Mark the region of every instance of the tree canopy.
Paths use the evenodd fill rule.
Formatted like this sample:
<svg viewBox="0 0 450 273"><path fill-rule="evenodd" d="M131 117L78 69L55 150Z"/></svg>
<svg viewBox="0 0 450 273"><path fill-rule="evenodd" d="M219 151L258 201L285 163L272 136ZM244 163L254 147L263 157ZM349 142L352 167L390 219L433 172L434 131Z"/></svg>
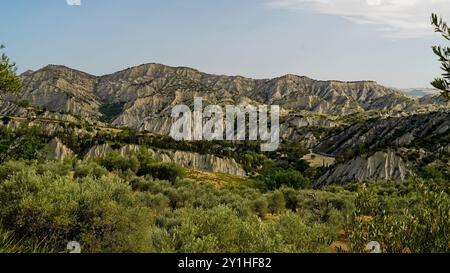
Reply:
<svg viewBox="0 0 450 273"><path fill-rule="evenodd" d="M17 68L15 63L11 61L9 57L3 52L0 58L0 92L12 93L16 93L21 90L22 86L20 79L17 77L16 72ZM5 49L4 45L0 44L0 51Z"/></svg>

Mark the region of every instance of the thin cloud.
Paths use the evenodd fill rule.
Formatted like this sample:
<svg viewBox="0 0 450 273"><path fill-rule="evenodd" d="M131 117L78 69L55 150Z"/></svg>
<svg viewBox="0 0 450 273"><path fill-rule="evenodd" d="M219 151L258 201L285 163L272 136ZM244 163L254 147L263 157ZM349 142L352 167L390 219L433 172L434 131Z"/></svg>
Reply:
<svg viewBox="0 0 450 273"><path fill-rule="evenodd" d="M80 6L81 4L81 0L66 0L67 5L72 6Z"/></svg>
<svg viewBox="0 0 450 273"><path fill-rule="evenodd" d="M378 26L379 29L386 32L389 36L403 38L410 38L427 36L433 33L430 23L430 16L433 11L443 15L450 15L450 0L269 0L269 5L280 8L296 10L307 10L319 13L334 15L346 18L358 24L372 24Z"/></svg>

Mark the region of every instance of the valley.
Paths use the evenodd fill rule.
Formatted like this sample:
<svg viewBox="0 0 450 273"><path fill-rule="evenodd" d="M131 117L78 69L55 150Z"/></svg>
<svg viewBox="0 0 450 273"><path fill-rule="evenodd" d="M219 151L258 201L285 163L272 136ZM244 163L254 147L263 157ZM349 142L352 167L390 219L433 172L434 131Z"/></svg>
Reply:
<svg viewBox="0 0 450 273"><path fill-rule="evenodd" d="M31 248L39 252L59 252L66 241L79 240L86 252L365 252L367 238L379 241L385 252L448 252L448 243L444 235L449 231L450 131L450 105L437 95L414 98L371 81L350 82L318 81L301 76L288 75L277 78L257 80L241 77L206 74L190 68L148 64L99 77L65 67L52 65L22 74L23 92L18 95L4 95L0 101L0 209L2 220L0 251L26 251ZM205 105L280 105L280 145L278 151L262 152L259 141L176 141L168 136L173 120L170 115L172 106L183 104L192 107L197 96L203 97ZM415 224L419 218L424 224L420 229ZM397 238L389 237L393 228ZM44 245L36 246L45 236ZM430 240L433 244L424 244L422 240ZM430 229L437 235L431 238ZM412 233L417 240L409 240Z"/></svg>

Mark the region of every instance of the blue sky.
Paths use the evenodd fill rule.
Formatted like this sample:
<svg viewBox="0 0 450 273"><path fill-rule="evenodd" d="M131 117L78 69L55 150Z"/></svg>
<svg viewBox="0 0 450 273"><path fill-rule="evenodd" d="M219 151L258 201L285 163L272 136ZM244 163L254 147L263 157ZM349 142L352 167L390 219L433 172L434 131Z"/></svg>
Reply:
<svg viewBox="0 0 450 273"><path fill-rule="evenodd" d="M429 87L429 82L440 73L439 66L430 48L433 44L444 43L429 25L429 14L433 9L450 15L450 0L232 0L81 0L81 6L69 6L65 0L16 0L12 1L2 0L0 7L2 11L2 23L0 27L0 43L7 45L7 53L19 65L19 72L29 69L38 69L48 64L61 64L97 75L110 73L139 64L153 62L176 66L189 66L209 73L245 76L257 78L270 78L289 73L308 76L316 79L359 80L375 80L384 85L396 87Z"/></svg>

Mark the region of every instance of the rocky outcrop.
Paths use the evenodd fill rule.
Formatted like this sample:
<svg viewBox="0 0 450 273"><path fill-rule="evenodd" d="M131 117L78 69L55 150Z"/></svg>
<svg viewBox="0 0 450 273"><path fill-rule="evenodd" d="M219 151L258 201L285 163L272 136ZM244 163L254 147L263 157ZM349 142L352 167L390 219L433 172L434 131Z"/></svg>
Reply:
<svg viewBox="0 0 450 273"><path fill-rule="evenodd" d="M433 138L445 137L450 134L450 112L441 111L432 113L399 118L392 118L368 121L363 123L358 123L335 135L321 142L315 149L316 152L336 156L342 155L348 151L357 151L361 146L368 151L376 149L385 148L393 145L402 146L406 146L417 143L420 140L428 139L428 141ZM429 144L427 149L434 149Z"/></svg>
<svg viewBox="0 0 450 273"><path fill-rule="evenodd" d="M29 111L26 109L17 105L17 104L12 102L3 100L0 97L0 116L25 116L29 114Z"/></svg>
<svg viewBox="0 0 450 273"><path fill-rule="evenodd" d="M104 144L102 145L98 145L91 147L87 153L84 157L86 159L95 159L104 157L107 153L114 151L109 144Z"/></svg>
<svg viewBox="0 0 450 273"><path fill-rule="evenodd" d="M404 180L408 177L409 173L407 166L401 157L397 156L394 151L388 151L386 152L378 152L369 157L364 157L360 156L352 160L338 165L321 177L315 182L315 187L320 187L331 184L342 184L354 182L359 182L373 180Z"/></svg>
<svg viewBox="0 0 450 273"><path fill-rule="evenodd" d="M47 158L51 160L63 160L68 157L74 155L73 151L66 147L58 138L53 138L48 145L48 151Z"/></svg>
<svg viewBox="0 0 450 273"><path fill-rule="evenodd" d="M49 65L34 72L28 72L21 75L23 85L23 89L20 97L8 96L8 100L23 101L25 100L35 107L55 112L64 113L69 113L90 120L98 119L101 115L99 109L101 103L95 94L97 83L97 77L86 73L62 66L53 65Z"/></svg>
<svg viewBox="0 0 450 273"><path fill-rule="evenodd" d="M419 100L420 103L426 105L437 105L446 106L450 106L450 101L446 100L443 96L434 94L430 94L422 97Z"/></svg>
<svg viewBox="0 0 450 273"><path fill-rule="evenodd" d="M154 152L154 157L164 162L169 163L175 163L180 165L186 168L206 171L216 173L222 173L234 175L239 176L246 176L246 173L238 163L236 163L234 159L228 158L221 158L216 156L210 155L202 155L197 153L193 153L177 151L171 152Z"/></svg>
<svg viewBox="0 0 450 273"><path fill-rule="evenodd" d="M51 65L36 71L30 71L21 75L24 87L20 97L8 96L7 100L15 102L26 101L43 112L47 111L68 114L82 118L92 123L100 121L102 117L101 106L117 103L124 105L122 111L111 121L114 126L131 128L161 134L168 134L171 126L170 112L173 106L180 104L192 105L194 97L203 97L205 106L209 104L225 105L229 104L238 105L254 104L280 105L282 112L287 114L281 133L285 138L295 137L295 130L307 126L333 127L338 125L324 116L340 116L371 111L384 112L392 116L397 116L420 108L422 104L416 99L411 98L396 90L384 87L372 81L345 82L335 81L317 81L304 76L288 75L272 79L253 79L237 76L226 76L203 73L192 68L167 66L158 64L145 64L108 75L98 77L62 66ZM13 105L9 105L5 108L10 113L18 113L25 115L22 110ZM298 116L302 111L316 114L309 116Z"/></svg>
<svg viewBox="0 0 450 273"><path fill-rule="evenodd" d="M162 162L178 164L186 168L191 169L207 171L207 172L222 173L239 176L246 176L246 173L243 169L234 159L228 158L222 158L211 155L204 155L196 153L179 151L160 151L149 149L148 151L152 154L154 158ZM85 156L85 159L100 158L114 150L110 145L106 144L92 147ZM142 147L135 145L128 145L116 150L122 155L127 155L138 152Z"/></svg>

